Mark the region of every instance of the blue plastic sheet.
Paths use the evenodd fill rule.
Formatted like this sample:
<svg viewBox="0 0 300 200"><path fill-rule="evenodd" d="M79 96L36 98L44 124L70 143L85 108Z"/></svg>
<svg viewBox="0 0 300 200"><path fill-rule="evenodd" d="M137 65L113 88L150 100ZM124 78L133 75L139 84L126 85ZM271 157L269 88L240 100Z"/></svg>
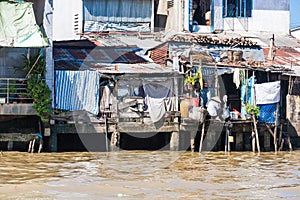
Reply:
<svg viewBox="0 0 300 200"><path fill-rule="evenodd" d="M260 109L260 115L258 119L259 122L266 123L275 123L275 119L276 105L278 103L273 103L275 104L267 104L261 105L257 105Z"/></svg>

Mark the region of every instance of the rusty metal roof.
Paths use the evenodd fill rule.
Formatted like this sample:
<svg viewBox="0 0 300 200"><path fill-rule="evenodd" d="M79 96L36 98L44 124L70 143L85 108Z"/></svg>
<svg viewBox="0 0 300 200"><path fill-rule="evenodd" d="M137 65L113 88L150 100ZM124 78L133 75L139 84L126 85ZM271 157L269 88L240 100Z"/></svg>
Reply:
<svg viewBox="0 0 300 200"><path fill-rule="evenodd" d="M175 75L175 74L179 75L179 73L172 68L168 67L161 66L160 64L152 63L146 63L128 64L123 64L121 63L117 64L111 64L103 65L105 64L100 64L90 69L98 71L104 74L149 74L160 74L164 75L171 74Z"/></svg>
<svg viewBox="0 0 300 200"><path fill-rule="evenodd" d="M277 66L281 66L287 68L291 68L294 66L300 66L300 50L299 48L285 47L277 47L275 52L275 56L273 61L271 61L268 58L268 55L270 48L263 48L264 54L267 61L268 59L268 63L270 65Z"/></svg>

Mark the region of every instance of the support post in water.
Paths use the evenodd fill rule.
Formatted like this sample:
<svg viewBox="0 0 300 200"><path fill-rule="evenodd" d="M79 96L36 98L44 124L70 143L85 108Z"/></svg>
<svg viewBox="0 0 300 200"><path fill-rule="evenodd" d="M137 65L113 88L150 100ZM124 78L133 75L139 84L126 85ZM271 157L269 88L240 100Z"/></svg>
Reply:
<svg viewBox="0 0 300 200"><path fill-rule="evenodd" d="M170 150L173 151L178 151L179 149L179 133L178 131L174 131L171 133L170 146Z"/></svg>
<svg viewBox="0 0 300 200"><path fill-rule="evenodd" d="M202 124L201 135L199 149L199 153L203 152L202 151L203 145L204 136L205 132L205 120Z"/></svg>
<svg viewBox="0 0 300 200"><path fill-rule="evenodd" d="M276 154L277 152L277 148L278 150L277 143L277 133L278 119L279 105L279 103L277 103L276 108L275 117L275 121L274 136L274 150Z"/></svg>
<svg viewBox="0 0 300 200"><path fill-rule="evenodd" d="M256 142L258 153L260 153L260 148L259 139L257 126L255 116L256 115L252 114L252 117L254 129ZM253 142L252 143L253 145Z"/></svg>

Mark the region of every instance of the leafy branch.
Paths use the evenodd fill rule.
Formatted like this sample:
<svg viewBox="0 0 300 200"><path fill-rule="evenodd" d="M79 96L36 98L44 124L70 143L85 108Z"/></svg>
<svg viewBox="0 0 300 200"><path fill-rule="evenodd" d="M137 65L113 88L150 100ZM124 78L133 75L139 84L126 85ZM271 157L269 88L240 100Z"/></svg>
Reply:
<svg viewBox="0 0 300 200"><path fill-rule="evenodd" d="M48 122L48 120L47 115L51 114L51 102L52 104L51 95L51 91L48 86L44 81L46 72L46 68L44 59L40 59L40 55L36 55L38 56L31 56L28 60L26 56L24 56L24 58L25 64L23 69L24 69L28 76L27 85L27 91L30 97L34 100L35 104L34 103L33 107L36 111L38 116L40 117L43 122Z"/></svg>
<svg viewBox="0 0 300 200"><path fill-rule="evenodd" d="M254 105L248 104L246 104L246 111L248 114L252 114L257 117L259 117L260 113L260 111L259 107Z"/></svg>

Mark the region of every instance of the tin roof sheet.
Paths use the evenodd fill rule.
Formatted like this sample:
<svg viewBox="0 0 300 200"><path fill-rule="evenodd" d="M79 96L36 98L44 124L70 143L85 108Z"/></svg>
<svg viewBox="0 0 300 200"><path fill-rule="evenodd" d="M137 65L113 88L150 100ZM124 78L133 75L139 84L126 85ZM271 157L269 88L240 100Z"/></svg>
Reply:
<svg viewBox="0 0 300 200"><path fill-rule="evenodd" d="M299 48L285 47L277 47L275 53L274 61L273 62L269 61L270 66L271 65L278 66L282 66L287 68L291 68L294 66L300 66L300 50ZM266 60L268 60L268 55L270 48L265 48L263 49Z"/></svg>
<svg viewBox="0 0 300 200"><path fill-rule="evenodd" d="M148 62L146 59L136 54L137 51L140 51L140 48L134 47L116 47L112 48L104 47L106 48L100 47L93 48L54 48L54 57L55 69L67 69L71 68L75 69L92 67L100 63L143 63Z"/></svg>

